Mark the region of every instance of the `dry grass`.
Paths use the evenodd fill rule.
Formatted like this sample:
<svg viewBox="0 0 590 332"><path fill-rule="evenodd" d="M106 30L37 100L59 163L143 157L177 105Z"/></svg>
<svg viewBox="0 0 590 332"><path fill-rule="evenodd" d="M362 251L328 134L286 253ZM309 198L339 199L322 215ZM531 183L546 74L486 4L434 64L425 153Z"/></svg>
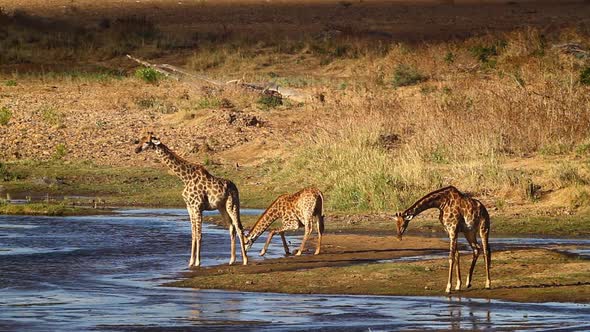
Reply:
<svg viewBox="0 0 590 332"><path fill-rule="evenodd" d="M324 26L306 25L305 32L297 35L292 25L284 25L291 33L249 25L242 30L211 23L202 32L159 22L159 17L147 18L138 6L137 15L103 18L86 26L66 21L41 19L21 12L0 12L1 33L10 37L0 40L0 64L15 69L4 89L18 90L32 77L18 73L18 68L72 63L85 69L54 76L41 73L40 80L54 84L64 81L73 86L87 83L109 95L114 86L125 86L136 91L117 98L117 113L129 112L144 123L155 123L167 129L194 132L197 124L233 115L212 116L210 111L220 109L223 100L228 100L239 110L265 116L264 131L281 131L281 135L263 137L277 142L256 141L258 159L254 166L271 165L262 172L246 172L264 177L258 180L279 190L292 191L305 184L317 185L328 193L329 208L340 211L377 211L403 208L426 192L449 183L484 198L500 209L515 201L540 202L555 195L553 191L571 189L557 200L563 206L579 206L587 200L590 111L590 91L583 78L589 64L588 58L562 53L550 45L574 41L586 47L590 44L588 29L583 25L551 31L532 27L504 32L492 32L475 37L436 42L447 37L442 35L424 42L403 43L391 37L397 32L340 22ZM135 70L118 71L120 56L129 52L148 58L168 60L219 79L271 82L326 95L324 104L273 103L230 89L212 94L201 91L189 99L186 85L165 80L142 85L129 77ZM47 126L67 132L70 110L48 104L36 112ZM275 8L287 22L303 22L313 16L313 6L299 8L299 17L290 17L287 5ZM241 134L228 124L221 135L235 137L234 148L223 151L225 158L239 158ZM507 166L510 160L536 158L545 165L542 170ZM214 133L207 131L207 144L214 148L229 145L218 141ZM472 7L426 7L425 11L464 11ZM122 131L96 119L96 130ZM222 8L204 6L200 15L208 15ZM368 11L378 10L376 4L354 4ZM382 26L390 18L376 15L374 21ZM242 17L244 8L235 8L234 18ZM132 133L118 141L128 145ZM258 4L264 15L270 7ZM246 139L264 136L259 131ZM419 9L408 7L408 16ZM279 149L274 155L262 150ZM353 17L356 12L348 12L342 17ZM216 159L214 152L204 160ZM550 159L567 159L565 164ZM125 154L126 162L135 158Z"/></svg>

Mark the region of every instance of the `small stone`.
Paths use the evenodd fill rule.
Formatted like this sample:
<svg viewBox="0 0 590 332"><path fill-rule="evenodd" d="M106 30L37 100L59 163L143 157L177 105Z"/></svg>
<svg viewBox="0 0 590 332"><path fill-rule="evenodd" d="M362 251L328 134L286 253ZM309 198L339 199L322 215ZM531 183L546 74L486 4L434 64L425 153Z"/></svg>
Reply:
<svg viewBox="0 0 590 332"><path fill-rule="evenodd" d="M430 290L432 289L428 286L425 286L424 289L426 290Z"/></svg>
<svg viewBox="0 0 590 332"><path fill-rule="evenodd" d="M252 281L246 281L245 284L248 285L252 285L255 283Z"/></svg>

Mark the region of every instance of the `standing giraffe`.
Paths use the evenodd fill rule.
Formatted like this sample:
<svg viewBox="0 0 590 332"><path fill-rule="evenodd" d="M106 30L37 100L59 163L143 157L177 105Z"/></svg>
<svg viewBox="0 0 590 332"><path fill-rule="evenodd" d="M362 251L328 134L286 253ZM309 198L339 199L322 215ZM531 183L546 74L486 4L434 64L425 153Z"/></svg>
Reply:
<svg viewBox="0 0 590 332"><path fill-rule="evenodd" d="M459 250L457 250L457 238L459 232L463 232L473 252L473 257L467 280L467 288L471 287L472 274L481 249L477 241L478 231L481 238L485 262L486 274L486 290L491 287L490 271L491 257L491 252L488 241L490 228L490 220L488 212L481 202L462 193L453 186L449 186L432 192L423 197L402 213L396 213L394 217L397 224L398 239L401 240L410 220L424 211L433 208L439 209L440 213L439 218L450 239L449 270L446 293L450 293L451 289L453 264L456 262L457 285L454 290L461 290L461 280L459 256Z"/></svg>
<svg viewBox="0 0 590 332"><path fill-rule="evenodd" d="M228 180L213 176L201 165L190 162L179 156L164 144L152 133L148 132L140 141L134 152L138 153L150 149L155 150L160 159L184 182L185 186L182 195L185 201L190 218L192 233L192 243L189 267L200 266L200 253L202 218L202 211L218 209L225 221L229 223L229 230L231 241L231 255L229 264L232 265L235 261L235 240L236 232L239 237L243 264L247 266L247 259L243 229L240 219L239 204L239 193L235 184Z"/></svg>
<svg viewBox="0 0 590 332"><path fill-rule="evenodd" d="M295 230L301 227L305 228L304 236L300 248L296 253L297 257L302 254L307 240L313 229L312 219L316 218L316 227L318 235L317 245L315 255L320 254L321 241L324 230L323 201L323 196L320 190L311 187L305 188L293 194L284 194L278 197L266 210L259 218L246 237L246 250L249 250L252 245L257 239L276 219L281 218L282 222L281 227L273 229L269 232L268 239L259 255L264 256L274 234L278 233L281 237L286 255L290 255L289 249L284 235L284 231L289 230Z"/></svg>

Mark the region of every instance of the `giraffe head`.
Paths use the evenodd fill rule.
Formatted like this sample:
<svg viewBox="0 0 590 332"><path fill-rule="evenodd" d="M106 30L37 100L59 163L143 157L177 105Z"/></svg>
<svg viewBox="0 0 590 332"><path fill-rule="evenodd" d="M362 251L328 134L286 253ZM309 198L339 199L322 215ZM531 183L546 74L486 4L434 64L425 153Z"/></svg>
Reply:
<svg viewBox="0 0 590 332"><path fill-rule="evenodd" d="M135 150L136 154L146 150L150 148L155 149L160 143L161 145L160 139L155 136L153 132L147 132L139 141L139 143Z"/></svg>
<svg viewBox="0 0 590 332"><path fill-rule="evenodd" d="M244 236L245 241L244 246L245 244L245 250L247 251L251 248L253 244L252 235L253 235L252 232L250 232Z"/></svg>
<svg viewBox="0 0 590 332"><path fill-rule="evenodd" d="M406 230L409 223L409 221L414 217L411 215L405 215L399 212L394 215L394 219L396 223L397 229L397 234L398 240L402 241L402 237Z"/></svg>

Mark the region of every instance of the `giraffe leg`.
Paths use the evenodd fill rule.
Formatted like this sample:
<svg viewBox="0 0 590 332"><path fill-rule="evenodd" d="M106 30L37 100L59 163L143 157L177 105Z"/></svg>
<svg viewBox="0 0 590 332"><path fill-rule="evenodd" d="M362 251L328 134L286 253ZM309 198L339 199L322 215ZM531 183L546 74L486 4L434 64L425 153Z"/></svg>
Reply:
<svg viewBox="0 0 590 332"><path fill-rule="evenodd" d="M289 256L290 254L289 248L284 234L284 231L282 231L278 234L280 234L282 241L285 252L285 256Z"/></svg>
<svg viewBox="0 0 590 332"><path fill-rule="evenodd" d="M191 218L191 238L192 238L191 243L191 247L189 263L189 268L195 265L195 259L196 239L196 231L195 222L197 221L192 220L194 218Z"/></svg>
<svg viewBox="0 0 590 332"><path fill-rule="evenodd" d="M488 240L489 233L489 229L490 228L486 227L484 228L480 228L480 235L481 237L484 256L485 265L486 273L486 284L485 288L490 290L491 286L490 270L491 260L491 251ZM489 221L487 223L489 226Z"/></svg>
<svg viewBox="0 0 590 332"><path fill-rule="evenodd" d="M467 232L466 231L465 236L473 252L472 260L468 275L467 276L466 283L466 287L469 288L471 287L472 278L474 269L480 253L480 247L478 243L477 242L476 236L474 232Z"/></svg>
<svg viewBox="0 0 590 332"><path fill-rule="evenodd" d="M314 255L316 255L320 254L322 237L323 233L323 216L319 215L321 216L317 216L316 228L317 230L318 235L316 251L315 250Z"/></svg>
<svg viewBox="0 0 590 332"><path fill-rule="evenodd" d="M295 255L298 256L300 256L303 252L305 248L306 241L307 241L312 231L312 227L310 223L309 222L305 224L305 231L304 235L300 248Z"/></svg>
<svg viewBox="0 0 590 332"><path fill-rule="evenodd" d="M260 256L264 256L271 241L271 240L275 233L275 230L271 230L269 233L269 235L265 244L263 248L260 253Z"/></svg>
<svg viewBox="0 0 590 332"><path fill-rule="evenodd" d="M230 258L229 265L233 265L236 259L235 251L236 229L233 220L226 209L222 207L218 209L221 215L223 220L229 225L228 228L229 233L230 237Z"/></svg>
<svg viewBox="0 0 590 332"><path fill-rule="evenodd" d="M201 236L202 216L202 212L200 208L196 208L192 207L189 211L191 219L192 241L191 250L191 257L189 261L189 267L200 266L200 246Z"/></svg>
<svg viewBox="0 0 590 332"><path fill-rule="evenodd" d="M230 258L229 265L233 265L236 259L235 251L236 247L235 241L236 239L236 233L235 226L232 224L230 224L229 229L231 243L230 246Z"/></svg>
<svg viewBox="0 0 590 332"><path fill-rule="evenodd" d="M453 230L449 230L450 246L449 261L449 265L448 280L446 288L446 292L448 295L451 291L452 277L455 257L455 253L457 245L457 239L455 231L455 229L451 229Z"/></svg>
<svg viewBox="0 0 590 332"><path fill-rule="evenodd" d="M462 283L460 268L460 252L458 248L456 248L455 253L456 273L456 285L455 290L457 290L457 291L461 289Z"/></svg>
<svg viewBox="0 0 590 332"><path fill-rule="evenodd" d="M240 246L242 258L243 265L247 265L248 259L245 247L245 240L243 232L243 228L240 220L239 209L239 199L229 195L226 205L226 212L229 216L231 220L231 223L234 227L234 231L232 243L232 253L233 261L229 260L231 265L235 259L235 232L240 240Z"/></svg>

